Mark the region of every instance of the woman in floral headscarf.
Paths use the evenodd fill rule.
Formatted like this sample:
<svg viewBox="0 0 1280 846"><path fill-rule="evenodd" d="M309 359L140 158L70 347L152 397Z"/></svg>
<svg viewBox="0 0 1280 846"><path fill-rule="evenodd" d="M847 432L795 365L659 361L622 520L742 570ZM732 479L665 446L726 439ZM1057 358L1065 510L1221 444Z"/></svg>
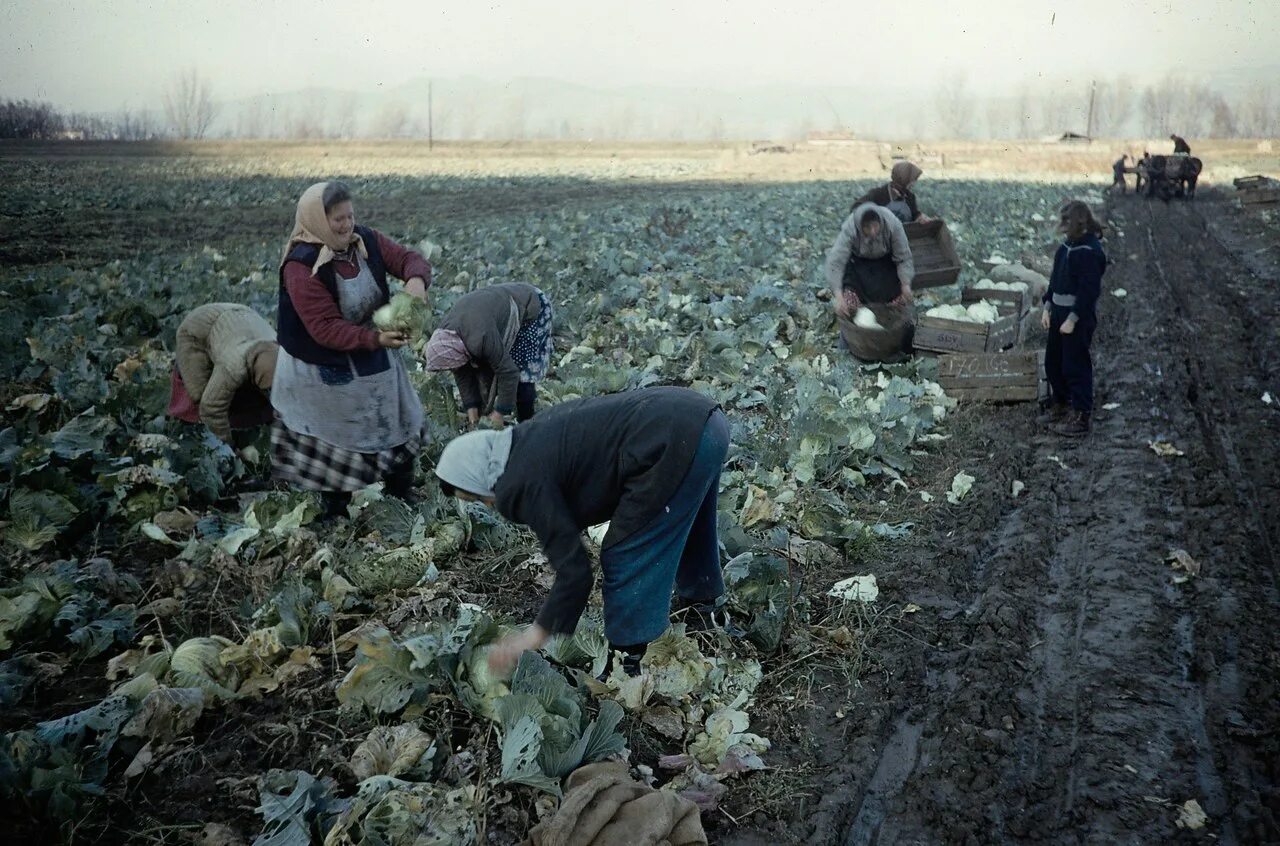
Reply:
<svg viewBox="0 0 1280 846"><path fill-rule="evenodd" d="M425 350L426 368L433 371L452 370L471 428L477 424L482 414L487 414L495 427L502 428L506 417L515 411L518 423L529 420L535 413L536 385L546 375L552 352L552 306L540 289L526 283L500 283L466 293L454 304L430 338Z"/></svg>
<svg viewBox="0 0 1280 846"><path fill-rule="evenodd" d="M851 209L866 203L871 203L888 208L902 223L927 222L931 219L920 213L912 187L922 174L923 170L913 163L903 160L895 163L891 170L889 182L870 190L856 201Z"/></svg>
<svg viewBox="0 0 1280 846"><path fill-rule="evenodd" d="M406 498L410 494L416 456L422 444L424 411L410 382L400 350L409 339L401 332L378 331L371 323L373 312L390 300L387 274L406 280L405 290L425 300L432 269L423 256L356 222L349 189L340 182L325 182L308 187L298 202L295 225L284 248L279 271L278 354L271 399L279 417L272 430L273 476L297 487L322 492L329 516L341 513L353 491L383 480L389 493Z"/></svg>

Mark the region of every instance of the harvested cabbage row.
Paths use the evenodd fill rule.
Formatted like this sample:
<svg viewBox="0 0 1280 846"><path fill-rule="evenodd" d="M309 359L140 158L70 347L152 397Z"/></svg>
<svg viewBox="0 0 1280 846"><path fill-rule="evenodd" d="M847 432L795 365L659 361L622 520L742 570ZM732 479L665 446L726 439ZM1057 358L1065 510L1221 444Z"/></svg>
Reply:
<svg viewBox="0 0 1280 846"><path fill-rule="evenodd" d="M994 290L1024 292L1028 291L1028 285L1024 282L1017 281L1013 282L995 282L988 278L982 278L971 287L981 290Z"/></svg>
<svg viewBox="0 0 1280 846"><path fill-rule="evenodd" d="M981 301L965 307L961 305L942 305L933 307L926 312L926 316L971 323L986 324L992 323L999 319L1000 315L996 307L987 301Z"/></svg>

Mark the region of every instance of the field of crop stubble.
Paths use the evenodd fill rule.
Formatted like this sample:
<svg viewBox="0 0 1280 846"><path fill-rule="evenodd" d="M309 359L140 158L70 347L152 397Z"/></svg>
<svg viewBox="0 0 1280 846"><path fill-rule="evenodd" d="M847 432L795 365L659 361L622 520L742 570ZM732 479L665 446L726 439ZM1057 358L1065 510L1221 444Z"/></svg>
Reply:
<svg viewBox="0 0 1280 846"><path fill-rule="evenodd" d="M1035 144L904 146L925 167L921 208L950 222L970 281L979 258L1050 250L1055 205L1066 196L1093 195L1111 227L1106 287L1097 346L1100 409L1089 441L1066 445L1034 430L1029 407L956 407L932 382L928 362L863 370L836 351L830 309L818 300L821 260L853 197L879 179L897 149L873 144L752 154L749 147L485 145L170 145L0 146L3 327L0 459L6 563L0 581L0 796L9 808L0 824L27 842L56 835L78 842L239 843L264 833L276 842L512 842L553 805L554 777L579 759L625 746L634 765L698 799L713 843L1081 842L1280 839L1276 533L1280 463L1276 443L1280 231L1274 213L1241 212L1227 177L1277 170L1280 162L1251 143L1196 146L1207 167L1194 205L1101 197L1116 150ZM736 432L720 504L733 602L751 637L737 642L672 633L648 659L644 684L585 682L603 657L594 617L512 686L540 676L579 717L568 726L534 713L535 746L493 712L510 690L477 672L484 647L502 625L529 620L550 577L528 534L441 501L428 481L413 509L369 492L348 520L320 528L307 498L265 489L266 470L163 418L174 330L186 310L206 301L238 301L274 313L276 260L300 190L323 178L343 178L355 189L358 219L404 242L441 245L432 304L438 315L461 290L491 281L528 280L558 304L557 353L546 401L651 384L689 384L721 400ZM416 375L436 435L426 465L458 423L446 383ZM836 580L875 574L880 596L869 603L828 594ZM1165 559L1184 548L1200 569L1186 580ZM586 756L562 748L563 733L593 735ZM608 701L626 713L613 730L599 710ZM1147 442L1169 442L1183 455L1157 455Z"/></svg>

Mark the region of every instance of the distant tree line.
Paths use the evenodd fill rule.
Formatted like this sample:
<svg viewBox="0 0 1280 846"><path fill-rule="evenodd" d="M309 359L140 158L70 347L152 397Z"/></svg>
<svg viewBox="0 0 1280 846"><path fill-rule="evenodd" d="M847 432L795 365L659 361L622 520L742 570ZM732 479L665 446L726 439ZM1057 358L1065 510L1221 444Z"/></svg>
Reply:
<svg viewBox="0 0 1280 846"><path fill-rule="evenodd" d="M127 111L111 117L71 112L64 112L45 102L9 99L0 101L0 138L43 140L105 140L143 140L159 137L163 134L163 128L145 114Z"/></svg>
<svg viewBox="0 0 1280 846"><path fill-rule="evenodd" d="M1261 138L1280 135L1280 84L1261 80L1229 97L1195 78L1173 75L1144 86L1125 76L1051 87L1023 84L1004 96L984 97L973 94L963 73L945 74L931 97L888 117L894 125L833 127L811 115L803 117L764 114L732 125L712 108L648 110L627 102L600 114L568 116L537 108L537 94L516 88L501 102L486 103L482 109L470 101L437 103L430 124L435 137L462 140L721 140L744 136L802 137L812 129L852 129L866 135L967 138L1030 138L1072 132L1102 138L1142 137L1163 138L1173 131L1186 137ZM0 138L145 140L161 138L199 139L211 136L219 110L209 83L195 68L176 73L165 86L161 110L124 109L110 116L63 112L48 103L26 100L0 101ZM429 119L420 107L392 101L365 115L362 124L357 95L315 96L286 108L274 109L264 97L249 100L218 126L219 137L261 139L425 138Z"/></svg>
<svg viewBox="0 0 1280 846"><path fill-rule="evenodd" d="M937 86L932 103L914 120L916 133L961 138L1026 138L1072 132L1108 139L1133 135L1158 138L1173 132L1189 137L1238 138L1266 138L1280 133L1280 85L1260 80L1230 99L1211 86L1191 77L1172 75L1143 87L1127 77L1097 80L1068 87L1035 89L1024 83L1009 97L981 98L970 93L963 73L946 76Z"/></svg>

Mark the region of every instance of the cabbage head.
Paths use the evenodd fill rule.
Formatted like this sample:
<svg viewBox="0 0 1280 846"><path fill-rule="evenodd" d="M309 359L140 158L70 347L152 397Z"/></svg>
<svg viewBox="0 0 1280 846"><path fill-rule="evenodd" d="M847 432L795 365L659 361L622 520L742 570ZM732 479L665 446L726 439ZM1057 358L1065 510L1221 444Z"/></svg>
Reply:
<svg viewBox="0 0 1280 846"><path fill-rule="evenodd" d="M373 322L381 331L401 331L414 338L422 333L428 310L427 304L417 297L400 291L393 295L389 302L374 312Z"/></svg>

